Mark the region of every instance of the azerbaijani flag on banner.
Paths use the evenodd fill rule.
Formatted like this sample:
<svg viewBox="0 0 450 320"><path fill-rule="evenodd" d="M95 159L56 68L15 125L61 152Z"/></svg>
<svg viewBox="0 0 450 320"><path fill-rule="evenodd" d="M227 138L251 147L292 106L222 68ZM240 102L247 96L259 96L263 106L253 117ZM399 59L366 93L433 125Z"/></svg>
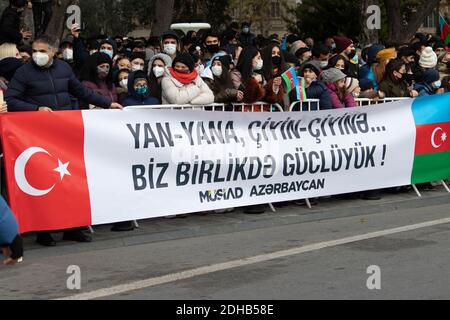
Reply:
<svg viewBox="0 0 450 320"><path fill-rule="evenodd" d="M411 183L414 184L439 180L443 179L443 177L450 177L450 141L449 137L450 131L450 108L448 104L449 99L441 95L436 95L428 97L415 99L412 104L412 110L416 128L416 138L415 153Z"/></svg>
<svg viewBox="0 0 450 320"><path fill-rule="evenodd" d="M440 15L440 22L441 38L444 42L446 46L449 46L450 40L450 26L442 15Z"/></svg>
<svg viewBox="0 0 450 320"><path fill-rule="evenodd" d="M282 75L282 79L284 80L286 88L288 93L295 89L296 90L297 98L298 101L303 101L307 99L305 87L305 83L304 78L299 78L296 73L295 68L292 67L284 73Z"/></svg>

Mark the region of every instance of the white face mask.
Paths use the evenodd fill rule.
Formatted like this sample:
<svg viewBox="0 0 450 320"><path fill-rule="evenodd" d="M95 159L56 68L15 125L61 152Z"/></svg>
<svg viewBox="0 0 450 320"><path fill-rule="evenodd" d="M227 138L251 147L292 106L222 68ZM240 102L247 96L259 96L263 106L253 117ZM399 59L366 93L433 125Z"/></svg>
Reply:
<svg viewBox="0 0 450 320"><path fill-rule="evenodd" d="M261 70L263 67L263 60L261 59L260 58L257 62L256 67L255 65L254 70L259 71L257 70Z"/></svg>
<svg viewBox="0 0 450 320"><path fill-rule="evenodd" d="M39 67L43 67L47 65L49 63L50 59L49 55L44 53L38 52L34 53L33 54L33 60Z"/></svg>
<svg viewBox="0 0 450 320"><path fill-rule="evenodd" d="M211 67L212 72L214 76L219 77L221 76L223 71L221 66L215 66Z"/></svg>
<svg viewBox="0 0 450 320"><path fill-rule="evenodd" d="M201 75L203 73L204 69L205 69L203 65L198 65L200 66L196 67L196 70L199 75Z"/></svg>
<svg viewBox="0 0 450 320"><path fill-rule="evenodd" d="M131 69L133 72L137 71L141 71L145 68L139 64L132 64L132 69Z"/></svg>
<svg viewBox="0 0 450 320"><path fill-rule="evenodd" d="M434 89L439 89L441 87L442 83L439 79L438 81L434 82L432 85Z"/></svg>
<svg viewBox="0 0 450 320"><path fill-rule="evenodd" d="M320 64L322 68L324 68L328 66L328 61L321 61Z"/></svg>
<svg viewBox="0 0 450 320"><path fill-rule="evenodd" d="M123 89L127 89L128 87L128 79L124 79L122 80L121 80L119 84L120 84L120 85Z"/></svg>
<svg viewBox="0 0 450 320"><path fill-rule="evenodd" d="M160 78L159 77L163 76L165 70L164 68L159 66L156 66L153 68L153 72L156 78Z"/></svg>
<svg viewBox="0 0 450 320"><path fill-rule="evenodd" d="M175 44L165 44L164 47L164 52L169 55L172 55L176 53L177 47Z"/></svg>
<svg viewBox="0 0 450 320"><path fill-rule="evenodd" d="M63 53L63 59L67 61L72 61L73 59L73 50L71 49L65 49Z"/></svg>

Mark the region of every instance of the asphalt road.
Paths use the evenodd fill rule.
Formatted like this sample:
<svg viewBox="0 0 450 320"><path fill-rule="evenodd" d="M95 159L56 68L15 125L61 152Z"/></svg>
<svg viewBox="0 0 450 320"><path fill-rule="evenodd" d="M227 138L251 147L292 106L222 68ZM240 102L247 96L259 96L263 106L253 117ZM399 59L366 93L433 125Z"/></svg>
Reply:
<svg viewBox="0 0 450 320"><path fill-rule="evenodd" d="M143 221L139 230L119 236L110 232L107 226L96 228L95 241L90 244L59 243L56 248L41 248L32 244L32 237L27 238L28 249L24 262L16 268L0 267L0 299L157 299L177 300L194 299L408 299L450 299L450 196L441 190L425 194L423 199L417 199L413 194L384 196L383 200L371 202L336 200L323 201L311 211L303 207L290 206L259 216L245 215L239 211L224 215L192 216L185 219ZM68 290L67 285L67 267L77 265L81 272L81 290ZM379 266L381 289L368 290L367 283L369 266Z"/></svg>

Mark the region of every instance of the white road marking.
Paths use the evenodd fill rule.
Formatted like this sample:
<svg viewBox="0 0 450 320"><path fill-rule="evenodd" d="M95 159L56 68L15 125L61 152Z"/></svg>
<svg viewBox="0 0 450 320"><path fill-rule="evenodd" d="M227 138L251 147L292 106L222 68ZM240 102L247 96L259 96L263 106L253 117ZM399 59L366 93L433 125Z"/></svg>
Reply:
<svg viewBox="0 0 450 320"><path fill-rule="evenodd" d="M129 283L96 290L88 292L57 299L55 300L85 300L96 299L151 287L172 282L183 280L216 272L268 261L281 258L341 245L375 238L414 230L444 224L450 223L450 217L436 220L384 230L323 242L298 247L250 257L211 265L183 271L162 276L150 278Z"/></svg>

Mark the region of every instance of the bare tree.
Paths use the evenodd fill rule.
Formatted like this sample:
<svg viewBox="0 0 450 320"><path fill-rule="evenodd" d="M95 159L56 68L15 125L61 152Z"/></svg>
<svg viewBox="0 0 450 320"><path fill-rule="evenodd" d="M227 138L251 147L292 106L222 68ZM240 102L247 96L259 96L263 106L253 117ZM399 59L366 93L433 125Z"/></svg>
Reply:
<svg viewBox="0 0 450 320"><path fill-rule="evenodd" d="M440 2L440 0L421 0L419 4L416 6L416 10L411 14L410 18L405 21L404 22L401 5L401 0L384 0L387 9L389 25L389 42L399 43L407 41L412 37L422 24L425 19L430 15Z"/></svg>
<svg viewBox="0 0 450 320"><path fill-rule="evenodd" d="M174 0L156 0L155 5L155 18L153 22L153 26L151 31L151 35L159 36L165 31L169 30L172 20L173 13L174 7Z"/></svg>
<svg viewBox="0 0 450 320"><path fill-rule="evenodd" d="M46 33L52 40L52 41L58 45L63 37L68 31L66 28L66 21L67 17L66 12L68 7L74 4L78 5L80 0L56 0L53 5L53 12L51 20L47 29Z"/></svg>

